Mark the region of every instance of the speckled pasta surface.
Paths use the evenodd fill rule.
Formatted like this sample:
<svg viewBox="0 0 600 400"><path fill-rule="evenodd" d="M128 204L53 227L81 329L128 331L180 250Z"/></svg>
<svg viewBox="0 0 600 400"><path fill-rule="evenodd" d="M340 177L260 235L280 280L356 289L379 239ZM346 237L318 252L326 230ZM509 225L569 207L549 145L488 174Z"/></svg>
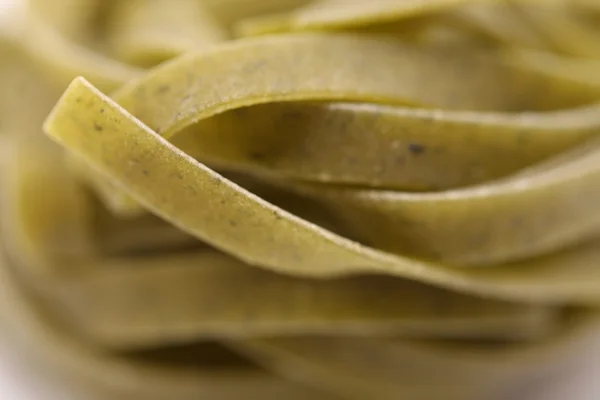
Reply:
<svg viewBox="0 0 600 400"><path fill-rule="evenodd" d="M15 351L76 399L173 399L490 400L555 373L587 350L600 329L600 217L596 211L600 198L600 8L593 0L372 0L367 2L346 0L31 0L0 38L0 323Z"/></svg>

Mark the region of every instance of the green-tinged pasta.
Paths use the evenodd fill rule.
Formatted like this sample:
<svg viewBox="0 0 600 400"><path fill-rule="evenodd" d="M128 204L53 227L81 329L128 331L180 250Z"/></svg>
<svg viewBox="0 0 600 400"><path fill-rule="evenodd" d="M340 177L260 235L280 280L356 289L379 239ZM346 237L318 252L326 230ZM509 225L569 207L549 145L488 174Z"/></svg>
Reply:
<svg viewBox="0 0 600 400"><path fill-rule="evenodd" d="M112 196L106 198L99 198L90 206L94 228L94 239L100 252L113 256L118 255L133 255L177 249L181 250L201 246L201 242L164 221L148 213L142 213L136 216L132 215L128 218L121 218L112 212L113 208L120 210L124 209L128 204L111 205L112 199L118 200L122 197ZM63 168L57 174L70 174L82 185L107 185L111 183L100 176L86 164L72 157L63 157L67 171ZM115 186L97 188L96 193L109 193ZM137 203L132 203L137 209ZM63 164L58 160L57 165ZM129 198L124 198L126 202Z"/></svg>
<svg viewBox="0 0 600 400"><path fill-rule="evenodd" d="M436 191L481 183L513 173L582 143L600 133L600 106L595 105L571 110L543 113L481 113L424 109L353 103L294 103L271 104L237 109L200 122L173 137L173 144L198 160L226 170L233 170L261 176L285 178L309 182L365 187L423 191Z"/></svg>
<svg viewBox="0 0 600 400"><path fill-rule="evenodd" d="M332 189L334 201L349 204L350 218L358 219L361 226L365 213L369 214L368 222L374 226L365 228L366 239L377 247L420 257L458 264L481 265L498 263L542 254L553 249L560 249L588 238L598 230L599 221L588 217L589 207L593 207L597 193L595 182L595 153L586 158L575 162L582 167L565 166L566 174L552 172L546 180L542 174L528 179L516 178L501 182L494 182L462 191L414 196L402 193L365 193ZM388 66L414 57L402 57L407 49L416 49L389 43L388 52L376 46L381 40L360 40L351 36L300 35L288 39L272 38L241 42L229 49L184 58L158 69L146 78L123 88L114 96L120 104L163 136L169 138L193 123L219 112L269 101L302 100L306 96L316 99L329 99L350 95L344 85L361 82L361 89L366 91L369 77L350 79L359 63L347 66L348 79L338 67L331 71L330 80L323 67L318 81L304 76L307 70L290 58L290 65L284 68L289 88L276 83L276 73L264 76L275 81L271 90L262 82L254 92L249 84L240 88L235 82L248 71L244 65L255 65L259 62L271 67L271 62L259 54L267 54L281 62L283 56L288 54L290 47L277 47L293 39L299 44L292 49L299 51L299 45L307 45L306 59L333 61L335 51L341 51L344 45L353 53L366 56L373 63ZM356 95L356 100L417 103L402 97L395 101L392 84L386 84L385 68L373 77L373 93ZM446 91L428 91L431 100L419 101L437 106L460 107L459 99L446 103ZM469 92L467 84L479 82L475 75L460 81L465 98L480 91L476 85ZM235 70L229 71L219 67L217 60L224 60L234 54L238 62ZM433 50L423 53L423 65L437 66L432 59L442 55ZM399 92L416 97L422 91L404 84ZM507 84L488 95L503 95L506 102L511 95ZM409 153L428 151L423 143L408 144ZM213 82L215 91L198 89ZM529 75L532 83L545 80L536 75ZM214 77L194 72L200 70L213 71ZM318 189L318 194L327 198L329 189ZM557 90L578 87L574 84L557 86ZM394 49L399 50L398 59L385 60L391 57ZM398 81L397 74L390 71L390 81ZM261 77L266 70L262 68L254 71ZM419 75L427 70L414 66ZM531 199L542 199L542 207ZM119 196L118 192L111 190L109 196ZM551 228L564 224L565 228L558 230ZM493 84L500 86L502 81L494 79ZM593 89L585 85L584 94ZM455 234L458 225L463 235ZM174 104L171 110L164 104ZM517 68L509 71L519 74Z"/></svg>
<svg viewBox="0 0 600 400"><path fill-rule="evenodd" d="M41 378L47 382L49 387L72 398L81 398L96 400L142 398L151 400L192 399L204 398L229 400L242 397L246 399L279 399L283 397L293 399L333 399L329 396L274 377L257 368L243 364L239 366L234 364L222 369L216 368L210 358L202 366L202 355L198 356L198 362L190 367L138 361L91 347L70 333L66 328L50 318L43 309L33 304L33 299L20 286L4 259L0 268L0 317L3 339L11 341L10 352L3 353L3 357L8 357L32 377Z"/></svg>
<svg viewBox="0 0 600 400"><path fill-rule="evenodd" d="M36 221L37 231L30 236L26 225L16 227L11 235L2 235L3 242L7 243L6 253L18 264L30 265L44 273L51 273L51 268L44 262L48 258L64 258L81 261L92 257L97 251L93 238L91 200L62 166L60 150L40 136L19 138L3 144L8 148L3 160L2 177L3 184L11 184L20 189L19 194L19 206L30 213L29 217ZM9 205L2 199L2 217L0 223L4 226L10 226L15 218L18 222L19 215L3 212ZM30 154L36 155L25 162L22 157L18 157L18 148L26 144ZM51 191L56 190L61 196L39 197L37 190ZM33 178L34 185L26 185ZM8 196L10 191L2 194ZM53 168L46 167L54 164Z"/></svg>
<svg viewBox="0 0 600 400"><path fill-rule="evenodd" d="M500 387L509 387L511 383L533 381L569 365L572 361L586 352L586 347L596 342L597 326L581 320L566 323L564 329L554 337L534 344L520 345L501 345L485 344L473 347L466 344L398 341L386 339L346 338L339 339L325 338L286 338L265 340L259 339L231 342L232 346L248 354L276 373L291 379L327 389L350 399L378 398L385 399L395 399L405 385L404 379L408 380L410 386L427 398L444 398L455 399L468 398L479 399L497 395ZM554 363L551 359L561 359L563 363Z"/></svg>
<svg viewBox="0 0 600 400"><path fill-rule="evenodd" d="M600 29L585 24L573 11L568 2L557 0L526 2L511 0L512 5L518 12L520 17L525 19L557 52L576 56L589 57L600 57Z"/></svg>
<svg viewBox="0 0 600 400"><path fill-rule="evenodd" d="M318 0L278 18L268 18L264 20L259 19L245 24L243 31L250 34L259 34L286 31L313 30L351 28L391 22L441 11L470 1L463 0L406 0L402 1L386 0L356 1L338 0Z"/></svg>
<svg viewBox="0 0 600 400"><path fill-rule="evenodd" d="M580 83L594 87L600 87L600 80L596 72L600 66L600 59L577 57L565 57L551 52L538 50L516 48L507 51L507 55L516 65L549 77L556 77L570 81Z"/></svg>
<svg viewBox="0 0 600 400"><path fill-rule="evenodd" d="M375 38L366 39L355 35L292 35L235 42L204 53L189 55L155 69L142 79L125 86L113 95L117 102L154 130L169 139L180 131L196 122L229 110L265 103L306 100L371 102L398 105L417 105L458 110L496 110L500 111L545 110L588 103L597 98L600 88L555 77L549 78L522 68L511 66L502 58L443 48L421 48ZM427 81L437 90L426 90L417 82ZM135 213L135 208L127 207L122 214ZM131 204L125 200L111 200L116 204ZM119 196L118 192L111 190L106 196ZM365 59L371 68L365 68Z"/></svg>
<svg viewBox="0 0 600 400"><path fill-rule="evenodd" d="M201 53L188 55L155 69L143 77L121 88L113 97L121 105L168 139L182 128L205 117L234 108L278 101L358 101L399 105L418 105L455 110L490 111L521 111L552 110L592 102L598 98L598 89L556 77L552 79L522 70L500 55L482 54L459 49L418 47L380 38L349 34L293 34L235 41ZM417 82L428 81L427 89Z"/></svg>
<svg viewBox="0 0 600 400"><path fill-rule="evenodd" d="M0 339L29 374L58 389L58 397L95 400L136 399L488 400L515 397L515 391L559 375L596 346L600 297L600 136L600 3L595 0L27 0L0 17Z"/></svg>
<svg viewBox="0 0 600 400"><path fill-rule="evenodd" d="M213 19L198 0L179 0L175 2L168 0L131 0L123 2L118 2L115 6L114 17L110 22L113 52L123 61L144 67L151 67L181 54L203 48L225 40L227 34Z"/></svg>
<svg viewBox="0 0 600 400"><path fill-rule="evenodd" d="M105 207L119 218L129 220L143 215L147 212L136 202L128 196L123 194L121 190L115 186L113 182L98 174L97 171L80 159L67 156L64 161L72 174L81 182L94 191Z"/></svg>
<svg viewBox="0 0 600 400"><path fill-rule="evenodd" d="M126 219L118 218L99 203L94 209L93 215L96 242L101 252L109 256L131 256L157 254L173 251L184 251L206 247L203 243L182 231L160 219L150 214L146 214L138 218Z"/></svg>
<svg viewBox="0 0 600 400"><path fill-rule="evenodd" d="M600 47L597 43L600 31L586 26L573 10L569 3L561 0L509 0L505 1L425 0L398 1L390 0L378 0L361 2L342 0L320 0L283 15L264 17L244 22L240 29L243 35L252 35L291 31L348 30L366 26L383 25L395 22L409 22L416 17L442 13L450 15L455 24L475 26L499 39L506 40L513 44L545 48L549 46L562 53L580 56L599 56Z"/></svg>
<svg viewBox="0 0 600 400"><path fill-rule="evenodd" d="M378 277L347 278L334 281L315 281L285 277L253 268L213 250L201 249L182 254L152 255L135 258L111 258L76 245L70 237L56 235L56 227L61 226L64 232L83 232L75 237L81 241L90 226L89 217L82 212L81 194L56 159L55 153L41 144L37 147L21 143L7 161L2 190L2 235L10 239L10 256L23 279L44 298L48 309L57 313L86 336L107 346L124 348L156 346L201 338L275 336L308 334L361 336L379 334L414 337L536 338L554 329L554 311L546 307L477 299L408 281ZM70 250L83 248L88 257L79 257L75 254L55 253L66 244L71 244ZM57 204L71 205L62 212L54 208Z"/></svg>
<svg viewBox="0 0 600 400"><path fill-rule="evenodd" d="M34 13L44 18L45 21L62 35L72 39L82 41L92 39L88 36L92 34L93 28L100 10L103 6L103 0L56 0L52 1L42 0L25 0L25 2L30 14ZM111 0L105 1L110 3Z"/></svg>
<svg viewBox="0 0 600 400"><path fill-rule="evenodd" d="M597 243L547 259L528 261L510 267L500 266L483 271L460 270L393 255L365 247L320 228L260 199L181 152L82 79L78 79L70 87L46 124L46 130L52 137L79 157L84 158L100 172L111 177L141 204L187 232L251 264L298 276L327 277L367 272L373 272L397 275L468 292L511 299L550 300L558 301L597 298L596 280L590 278L587 271L597 270L591 262L597 251ZM569 280L556 280L556 274L568 274Z"/></svg>
<svg viewBox="0 0 600 400"><path fill-rule="evenodd" d="M64 86L76 76L83 75L105 90L114 90L142 73L142 69L115 60L103 54L65 37L48 24L39 16L31 13L28 18L27 33L21 40L34 62L44 66L48 72L53 84L57 86Z"/></svg>
<svg viewBox="0 0 600 400"><path fill-rule="evenodd" d="M40 134L40 126L60 96L60 91L48 84L42 72L34 65L14 38L0 37L0 131L16 135Z"/></svg>
<svg viewBox="0 0 600 400"><path fill-rule="evenodd" d="M430 193L413 194L396 191L340 189L325 187L307 188L309 194L337 206L336 211L346 219L365 240L391 252L445 261L455 265L480 265L495 264L544 254L590 240L600 232L600 219L596 219L592 210L600 197L600 149L595 140L573 150L576 156L558 163L551 159L544 164L536 165L532 172L527 171L499 180L467 188ZM587 154L580 154L585 149Z"/></svg>
<svg viewBox="0 0 600 400"><path fill-rule="evenodd" d="M288 12L302 6L309 4L315 0L199 0L204 7L212 13L220 24L229 30L233 30L236 24L247 19L267 14Z"/></svg>
<svg viewBox="0 0 600 400"><path fill-rule="evenodd" d="M539 49L547 49L549 45L543 36L533 27L517 14L512 2L508 1L474 1L465 3L465 6L450 10L451 17L458 23L471 27L476 30L478 34L494 39L501 44L507 45L513 47L521 47Z"/></svg>

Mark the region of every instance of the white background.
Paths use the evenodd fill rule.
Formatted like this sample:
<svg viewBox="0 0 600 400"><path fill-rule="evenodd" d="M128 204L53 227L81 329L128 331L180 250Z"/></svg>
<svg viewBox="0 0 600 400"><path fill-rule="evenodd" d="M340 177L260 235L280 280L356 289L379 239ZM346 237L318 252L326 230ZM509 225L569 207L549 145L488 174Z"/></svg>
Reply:
<svg viewBox="0 0 600 400"><path fill-rule="evenodd" d="M535 388L536 394L524 393L519 399L513 398L506 400L600 400L600 354L593 352L589 356L589 360L582 360L582 366L563 379L544 383L542 387ZM0 400L64 400L64 396L57 393L53 394L50 388L38 381L33 382L31 378L26 372L27 366L23 365L0 340ZM0 26L6 18L6 12L17 0L0 0Z"/></svg>

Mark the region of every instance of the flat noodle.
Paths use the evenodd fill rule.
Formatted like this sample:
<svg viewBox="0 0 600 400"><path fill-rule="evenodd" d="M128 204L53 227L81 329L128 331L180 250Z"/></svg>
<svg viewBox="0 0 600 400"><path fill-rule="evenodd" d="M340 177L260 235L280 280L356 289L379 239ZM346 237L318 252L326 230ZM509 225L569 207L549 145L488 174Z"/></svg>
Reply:
<svg viewBox="0 0 600 400"><path fill-rule="evenodd" d="M169 139L181 130L198 121L229 110L265 103L306 100L357 101L403 105L421 105L454 109L510 111L516 109L545 110L590 102L597 98L600 89L583 83L561 81L557 76L548 79L520 68L509 67L503 59L447 49L423 49L374 38L364 39L355 35L294 35L236 42L205 53L187 56L156 69L143 79L125 86L113 96L120 104L163 136ZM435 91L424 91L417 81L440 82ZM123 214L135 214L135 208L130 206L123 209ZM378 70L363 69L365 59ZM132 204L125 200L113 200L115 204ZM112 188L106 196L119 195ZM300 63L297 54L302 54Z"/></svg>
<svg viewBox="0 0 600 400"><path fill-rule="evenodd" d="M90 258L97 252L93 238L91 201L73 179L61 166L61 154L58 149L38 136L18 138L2 144L8 147L3 161L2 176L3 184L13 184L22 189L19 193L20 207L29 212L29 217L37 222L38 233L31 236L27 235L27 226L18 227L14 225L13 234L3 236L3 240L7 244L7 252L18 264L35 266L41 268L40 272L48 273L52 270L43 262L48 258L64 258L81 261ZM4 212L5 207L9 206L4 199L2 203L3 216L0 222L3 227L10 226L18 215ZM17 158L17 148L26 143L33 157L26 163ZM49 192L57 190L60 196L39 197L37 190ZM30 179L34 179L35 185L26 185ZM55 168L47 168L48 165L55 165ZM10 195L10 190L2 195ZM58 174L54 171L64 172Z"/></svg>
<svg viewBox="0 0 600 400"><path fill-rule="evenodd" d="M88 35L99 11L102 6L103 0L55 0L51 1L43 0L25 0L30 13L35 13L43 17L46 22L63 35L69 38L79 40L91 39Z"/></svg>
<svg viewBox="0 0 600 400"><path fill-rule="evenodd" d="M204 7L212 13L220 24L231 31L233 33L237 24L250 18L266 14L289 12L297 8L311 3L314 0L199 0Z"/></svg>
<svg viewBox="0 0 600 400"><path fill-rule="evenodd" d="M31 61L15 40L7 37L0 37L0 89L0 129L4 132L19 135L32 134L39 135L41 125L53 106L60 97L60 93L45 80L43 75Z"/></svg>
<svg viewBox="0 0 600 400"><path fill-rule="evenodd" d="M33 12L28 15L26 35L21 39L25 48L33 60L46 68L55 85L64 86L71 80L79 75L83 75L105 90L114 90L142 73L143 69L122 63L72 40L63 35L37 12Z"/></svg>
<svg viewBox="0 0 600 400"><path fill-rule="evenodd" d="M419 257L438 260L455 264L479 265L496 264L518 258L537 256L553 249L559 249L578 243L598 232L599 221L589 217L588 212L598 194L594 183L596 170L593 163L596 158L593 154L587 159L576 161L583 164L581 168L569 168L570 174L552 173L552 181L540 176L529 179L512 179L503 184L495 182L468 190L431 195L413 196L402 193L348 193L334 196L334 201L346 204L352 218L362 219L366 211L373 226L366 228L366 238L380 248ZM194 122L226 110L264 102L303 99L305 95L318 98L322 95L310 86L321 83L299 76L288 81L307 84L308 89L293 87L289 89L277 85L272 93L254 93L249 85L243 88L249 92L244 94L234 82L244 71L244 64L254 62L271 63L261 58L256 61L260 48L265 48L280 56L287 54L286 48L280 50L278 38L244 42L230 48L240 64L235 70L229 71L219 67L216 60L224 60L232 55L223 50L198 57L188 57L160 68L143 80L124 88L115 95L122 105L167 139ZM363 47L349 36L331 36L326 60L333 59L332 51L340 49L340 44L348 45L358 54L373 53L371 60L375 63L375 56L381 56L381 65L394 65L394 60L384 61L394 53L380 52L371 44ZM338 68L332 74L341 87L320 89L331 91L323 99L349 94ZM225 92L208 92L220 100L212 100L196 89L205 84L209 82L218 82L218 90ZM217 69L217 76L210 77L202 73L193 84L185 70ZM377 96L382 96L381 101L389 101L384 92L356 98L362 100L378 101ZM374 82L374 91L382 90L379 86L386 81L382 72ZM428 101L434 105L446 105L442 90L438 98ZM408 151L428 151L421 143L412 143ZM307 58L319 59L316 44L311 46ZM291 70L304 74L305 69L291 65L285 69L288 76ZM312 36L293 37L300 43L311 43ZM327 49L327 41L321 37L318 44ZM171 110L165 107L165 103L180 104ZM185 82L176 81L173 76L186 76ZM521 224L528 229L518 228L517 234L513 234L516 224ZM543 199L544 208L530 199ZM366 78L359 81L364 88L369 87ZM465 235L454 235L458 225ZM407 239L395 248L399 238ZM566 227L559 230L548 228L553 226ZM241 56L246 56L250 59L244 63ZM392 85L385 85L385 91L390 90ZM383 233L387 238L379 238L378 233ZM399 45L398 50L411 49ZM320 76L324 79L328 76L323 71ZM224 91L229 84L231 94ZM464 90L469 81L462 81ZM156 97L149 99L149 93L154 93ZM579 203L572 200L576 193ZM264 84L258 87L264 92ZM276 79L274 73L268 78ZM424 57L423 64L430 60ZM349 76L354 71L349 67ZM397 48L390 44L390 50ZM224 79L232 79L228 84ZM452 106L458 107L456 100Z"/></svg>
<svg viewBox="0 0 600 400"><path fill-rule="evenodd" d="M177 0L29 0L25 14L10 14L0 36L0 234L7 257L0 262L0 316L8 345L35 376L64 385L63 398L236 399L241 398L467 400L512 395L514 389L558 374L591 347L599 325L595 309L600 300L600 221L594 208L600 199L600 94L597 2L589 0ZM44 118L46 133L59 147L39 132ZM61 99L57 95L75 78Z"/></svg>
<svg viewBox="0 0 600 400"><path fill-rule="evenodd" d="M131 215L127 218L120 218L113 213L112 209L125 209L129 204L114 204L110 201L122 199L116 196L107 196L106 198L90 199L94 204L90 205L94 228L94 240L103 254L118 255L133 255L148 252L157 252L171 250L180 250L200 246L201 242L164 221L150 214L144 213L140 215ZM72 157L63 157L62 161L57 159L58 164L65 160L68 171L60 170L62 174L71 174L82 185L90 186L99 185L110 185L110 187L102 186L96 186L96 194L109 193L113 187L110 182L100 176L86 164ZM133 203L136 208L137 203Z"/></svg>
<svg viewBox="0 0 600 400"><path fill-rule="evenodd" d="M561 53L575 56L590 57L600 57L600 32L587 26L572 12L572 8L568 6L568 3L562 0L547 0L543 2L535 2L529 3L520 1L509 0L514 7L519 11L522 17L534 27L552 46L557 51Z"/></svg>
<svg viewBox="0 0 600 400"><path fill-rule="evenodd" d="M228 337L236 338L334 334L340 337L380 335L403 337L468 338L507 338L517 340L534 340L553 330L555 322L553 310L540 307L512 307L508 304L477 300L402 280L386 281L381 278L342 279L330 282L311 282L280 277L253 270L222 255L207 252L182 256L142 258L134 260L108 260L86 267L99 271L88 276L65 279L53 289L72 293L68 296L55 295L54 306L59 314L86 337L109 347L133 348L164 345L181 341ZM260 295L256 293L255 287L261 287Z"/></svg>
<svg viewBox="0 0 600 400"><path fill-rule="evenodd" d="M120 59L128 63L146 67L150 67L187 52L202 49L225 40L226 34L197 0L179 0L175 2L168 0L130 0L116 4L115 16L110 22L113 53Z"/></svg>
<svg viewBox="0 0 600 400"><path fill-rule="evenodd" d="M123 87L113 96L116 101L165 137L169 138L184 127L203 118L234 108L278 101L322 100L327 101L357 101L401 105L422 105L453 110L492 111L522 111L551 110L593 102L598 96L598 89L557 79L548 79L511 66L507 60L493 55L473 53L458 49L416 47L381 38L347 34L296 34L235 41L199 54L190 54L153 70L144 77ZM431 84L428 91L416 83L425 79ZM175 106L183 107L176 111ZM369 61L366 69L365 60Z"/></svg>
<svg viewBox="0 0 600 400"><path fill-rule="evenodd" d="M105 174L110 176L141 204L185 231L251 264L298 276L327 277L368 272L375 272L401 276L458 290L509 299L558 301L597 298L596 280L590 279L587 272L592 266L587 262L596 252L596 243L592 244L587 251L571 251L560 257L525 262L520 266L525 277L530 270L536 271L536 281L520 281L521 273L509 276L513 282L488 278L504 272L502 266L486 271L464 271L380 252L357 244L300 219L248 192L184 154L80 78L74 82L48 120L46 129L50 136ZM566 270L571 277L569 283L546 278ZM587 271L579 276L577 268ZM570 286L574 279L578 284Z"/></svg>
<svg viewBox="0 0 600 400"><path fill-rule="evenodd" d="M257 339L232 343L234 347L256 359L268 368L290 379L324 388L350 399L376 398L393 399L408 386L430 398L486 398L515 381L525 383L560 370L585 353L587 346L594 345L597 339L597 326L577 317L576 321L569 322L555 338L530 345L486 346L475 348L461 344L437 344L427 341L418 343L412 342L362 338L288 338L264 340ZM564 360L561 365L548 361L552 358Z"/></svg>
<svg viewBox="0 0 600 400"><path fill-rule="evenodd" d="M392 280L381 277L352 278L333 281L316 281L288 278L252 268L215 251L206 249L183 254L160 255L133 259L105 258L88 250L86 258L77 259L75 254L55 253L65 242L77 247L68 237L56 237L56 226L61 226L64 232L84 232L77 236L80 241L89 229L89 221L76 205L81 202L80 195L52 152L29 144L16 149L5 167L11 174L4 177L2 234L10 240L11 257L16 263L20 274L30 287L42 295L49 310L53 310L86 336L107 346L128 348L154 346L201 338L274 336L308 334L367 335L380 334L401 336L452 337L536 338L554 327L554 313L550 308L477 299L398 279ZM60 212L50 207L54 204L72 205ZM41 180L53 185L38 185Z"/></svg>
<svg viewBox="0 0 600 400"><path fill-rule="evenodd" d="M542 49L548 49L548 44L546 39L532 26L517 15L512 3L507 1L480 1L476 2L469 2L465 6L448 11L457 22L476 29L478 33L492 38L504 45L529 48Z"/></svg>
<svg viewBox="0 0 600 400"><path fill-rule="evenodd" d="M80 159L68 156L63 158L70 171L77 179L95 192L105 207L114 214L120 218L130 220L144 215L146 212L137 202L126 195L121 193L122 191L111 181L100 175L91 167Z"/></svg>
<svg viewBox="0 0 600 400"><path fill-rule="evenodd" d="M102 254L109 256L133 256L155 254L174 251L184 251L206 247L203 243L162 220L150 214L146 214L138 218L124 219L117 218L99 203L94 208L94 217L95 241Z"/></svg>
<svg viewBox="0 0 600 400"><path fill-rule="evenodd" d="M388 251L424 258L444 261L455 265L481 266L538 256L553 250L561 250L586 241L600 234L600 219L595 218L592 210L600 199L599 172L600 150L598 140L583 145L590 154L558 164L551 159L546 168L539 164L535 173L522 174L463 189L457 189L433 193L414 194L395 191L355 190L328 188L309 188L308 192L315 197L338 206L337 212L350 222L370 242Z"/></svg>
<svg viewBox="0 0 600 400"><path fill-rule="evenodd" d="M260 19L244 24L243 34L259 34L289 31L312 30L351 28L400 20L416 16L421 16L454 7L463 3L468 3L468 0L406 0L402 1L388 0L355 1L339 0L318 0L277 19L269 18L263 21Z"/></svg>
<svg viewBox="0 0 600 400"><path fill-rule="evenodd" d="M510 53L512 62L517 65L547 76L570 80L576 82L595 87L600 87L600 80L596 72L600 66L600 61L596 59L577 57L565 57L551 52L538 50L514 48L508 51L507 57Z"/></svg>
<svg viewBox="0 0 600 400"><path fill-rule="evenodd" d="M284 381L255 368L223 370L213 369L208 366L202 369L160 365L138 362L97 350L83 343L50 318L39 307L33 306L31 297L24 293L10 271L7 263L3 261L0 268L0 316L3 328L3 340L10 339L11 351L16 352L18 362L25 362L28 370L34 376L52 380L53 385L59 385L60 393L68 393L69 397L96 400L141 398L156 400L211 398L216 400L237 398L252 399L327 399L331 397L295 384Z"/></svg>
<svg viewBox="0 0 600 400"><path fill-rule="evenodd" d="M172 140L173 144L191 156L212 166L261 176L286 178L308 182L417 191L436 191L481 183L508 175L580 144L600 132L600 105L556 112L511 114L449 111L350 103L278 103L234 110L202 121L179 133Z"/></svg>

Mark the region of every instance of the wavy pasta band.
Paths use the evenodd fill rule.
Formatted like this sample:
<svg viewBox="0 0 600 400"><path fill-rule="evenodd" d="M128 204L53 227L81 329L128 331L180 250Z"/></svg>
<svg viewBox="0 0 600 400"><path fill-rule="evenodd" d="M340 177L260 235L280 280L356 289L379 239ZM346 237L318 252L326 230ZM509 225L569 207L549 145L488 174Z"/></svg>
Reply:
<svg viewBox="0 0 600 400"><path fill-rule="evenodd" d="M89 399L167 399L480 400L554 377L596 346L600 292L600 219L596 210L600 197L600 8L595 0L367 0L28 0L22 14L11 14L0 31L0 339L28 372L58 386L64 396Z"/></svg>

